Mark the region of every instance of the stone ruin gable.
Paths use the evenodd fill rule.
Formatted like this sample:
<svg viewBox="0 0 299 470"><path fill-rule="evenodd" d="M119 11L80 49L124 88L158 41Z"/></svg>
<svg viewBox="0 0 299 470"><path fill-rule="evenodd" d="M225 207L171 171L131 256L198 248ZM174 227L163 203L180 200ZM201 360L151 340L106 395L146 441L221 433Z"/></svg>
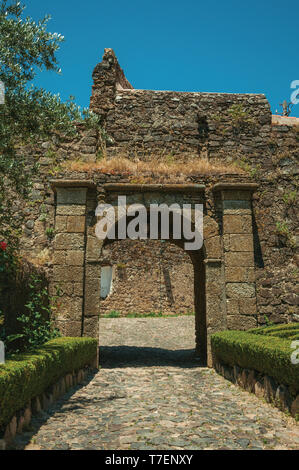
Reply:
<svg viewBox="0 0 299 470"><path fill-rule="evenodd" d="M116 57L112 49L105 49L103 59L95 68L92 75L93 80L92 95L90 103L90 108L101 116L105 117L106 113L112 108L117 90L126 89L134 89L128 81L119 65Z"/></svg>
<svg viewBox="0 0 299 470"><path fill-rule="evenodd" d="M107 133L115 143L107 150L110 155L125 152L142 157L153 152L177 154L198 155L211 158L225 155L250 154L263 151L265 147L265 138L269 137L271 129L271 113L269 103L263 94L196 93L167 91L135 90L126 80L112 49L106 49L101 63L96 66L93 75L94 82L90 104L90 109L101 116ZM244 111L244 115L239 115Z"/></svg>

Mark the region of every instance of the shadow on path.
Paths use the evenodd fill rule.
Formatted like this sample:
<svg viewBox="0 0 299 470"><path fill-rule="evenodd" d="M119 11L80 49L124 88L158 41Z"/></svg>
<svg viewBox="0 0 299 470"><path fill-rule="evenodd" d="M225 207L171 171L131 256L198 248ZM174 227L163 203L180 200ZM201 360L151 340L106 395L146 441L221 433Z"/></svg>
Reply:
<svg viewBox="0 0 299 470"><path fill-rule="evenodd" d="M201 361L195 353L195 349L187 349L171 350L153 347L121 346L100 346L100 366L104 369L118 368L133 367L172 366L184 368L192 368L201 366Z"/></svg>

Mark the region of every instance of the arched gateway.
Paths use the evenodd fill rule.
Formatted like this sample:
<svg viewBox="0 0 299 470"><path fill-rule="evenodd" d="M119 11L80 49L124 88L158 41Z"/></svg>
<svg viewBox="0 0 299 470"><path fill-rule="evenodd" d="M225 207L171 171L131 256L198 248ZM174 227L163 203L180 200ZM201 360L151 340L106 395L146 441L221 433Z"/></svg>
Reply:
<svg viewBox="0 0 299 470"><path fill-rule="evenodd" d="M56 195L55 235L54 248L54 265L51 283L61 289L60 303L55 321L65 336L87 336L100 338L99 323L101 278L101 257L104 244L112 241L97 239L95 232L97 218L94 212L99 203L107 203L113 206L117 205L119 196L126 196L127 205L138 203L148 209L151 204L192 204L203 204L204 210L203 228L204 232L204 241L201 249L188 251L194 267L194 285L196 349L202 362L212 366L212 359L210 347L210 336L213 332L225 329L246 329L256 325L256 297L254 273L254 252L251 196L257 185L250 183L217 183L212 188L213 199L207 205L205 185L196 184L149 184L111 183L97 184L92 181L68 180L54 180L51 185ZM183 247L185 239L169 241ZM160 231L157 238L161 238Z"/></svg>

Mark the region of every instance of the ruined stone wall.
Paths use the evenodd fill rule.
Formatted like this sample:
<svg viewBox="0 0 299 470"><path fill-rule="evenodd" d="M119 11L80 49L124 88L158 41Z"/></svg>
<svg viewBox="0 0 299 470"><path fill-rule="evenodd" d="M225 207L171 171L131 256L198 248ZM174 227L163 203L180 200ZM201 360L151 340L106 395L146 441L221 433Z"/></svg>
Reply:
<svg viewBox="0 0 299 470"><path fill-rule="evenodd" d="M193 174L182 178L184 182L206 184L206 212L220 225L215 209L216 200L208 188L217 182L246 180L258 183L259 187L253 196L254 270L257 292L257 306L252 308L251 313L261 325L266 321L265 316L272 322L298 321L298 285L299 263L298 244L299 234L298 213L299 137L298 126L272 125L269 105L263 95L245 95L165 92L133 90L125 78L113 53L107 50L102 63L95 68L91 108L101 116L107 132L114 140L114 144L106 148L109 156L126 150L128 155L135 156L137 147L139 158L149 158L152 151L162 156L169 152L194 158L202 156L227 162L234 162L245 170L245 175L209 175ZM28 165L39 162L41 173L34 182L31 198L24 210L23 202L16 201L15 216L24 215L22 250L29 258L34 257L36 262L46 267L50 278L53 266L53 249L55 214L55 197L49 180L56 178L94 179L99 189L106 182L132 182L132 177L126 173L93 171L72 172L62 166L67 161L95 161L103 143L99 130L79 127L79 135L74 139L64 139L54 136L51 142L44 142L35 149L20 149L28 154ZM124 249L123 241L116 249L117 243L110 245L111 259L117 264L122 263L123 256L136 261L130 265L129 277L137 272L141 283L152 282L158 271L146 271L143 256L136 257L134 250ZM228 309L232 326L238 328L245 327L244 316L236 302L230 302ZM102 311L117 310L125 295L125 284L118 278L121 295L117 298L116 291L107 302ZM169 270L179 277L180 270L175 268L177 258L174 252L169 259ZM170 174L164 176L164 182L172 183L183 182ZM166 283L164 286L163 311L169 308ZM158 179L155 173L147 174L148 182L155 183ZM172 311L185 307L184 301L180 299ZM125 312L136 310L131 304L124 307ZM152 250L153 259L158 259L158 251ZM178 266L186 262L182 257ZM135 297L135 302L139 301L139 293ZM130 293L135 291L128 286Z"/></svg>
<svg viewBox="0 0 299 470"><path fill-rule="evenodd" d="M253 149L261 151L265 145L265 137L269 136L271 123L271 115L269 103L263 94L192 93L167 91L136 90L128 83L121 87L117 86L120 67L114 53L111 49L106 49L101 63L97 65L93 73L94 82L90 106L93 111L102 117L104 127L109 135L113 140L108 149L108 155L126 153L132 157L149 158L151 154L166 155L189 155L213 158L218 158L223 155L235 156ZM124 76L122 71L122 81Z"/></svg>
<svg viewBox="0 0 299 470"><path fill-rule="evenodd" d="M105 300L101 300L100 309L100 315L108 314L113 310L123 315L133 313L161 313L165 315L194 313L194 280L193 265L190 258L185 251L175 245L168 242L162 243L160 241L148 240L143 241L123 240L107 245L103 251L102 266L110 265L114 268L112 288L112 292Z"/></svg>

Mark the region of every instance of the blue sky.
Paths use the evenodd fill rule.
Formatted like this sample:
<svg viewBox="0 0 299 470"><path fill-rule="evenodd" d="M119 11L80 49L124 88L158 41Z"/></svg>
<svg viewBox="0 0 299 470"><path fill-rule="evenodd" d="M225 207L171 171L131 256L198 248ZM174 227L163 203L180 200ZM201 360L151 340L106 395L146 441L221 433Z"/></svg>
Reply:
<svg viewBox="0 0 299 470"><path fill-rule="evenodd" d="M290 100L292 81L299 80L298 51L299 37L299 0L285 2L281 0L254 0L244 3L239 0L217 1L165 0L145 2L134 0L120 1L84 0L25 0L27 14L37 20L49 13L52 17L48 29L63 34L65 38L58 55L63 74L41 73L35 83L53 92L60 93L64 100L73 94L78 104L84 107L89 105L92 81L91 76L94 66L101 61L104 48L109 47L113 48L128 79L135 88L146 89L188 91L251 93L265 93L274 113L284 99ZM299 103L293 109L291 115L299 117Z"/></svg>

